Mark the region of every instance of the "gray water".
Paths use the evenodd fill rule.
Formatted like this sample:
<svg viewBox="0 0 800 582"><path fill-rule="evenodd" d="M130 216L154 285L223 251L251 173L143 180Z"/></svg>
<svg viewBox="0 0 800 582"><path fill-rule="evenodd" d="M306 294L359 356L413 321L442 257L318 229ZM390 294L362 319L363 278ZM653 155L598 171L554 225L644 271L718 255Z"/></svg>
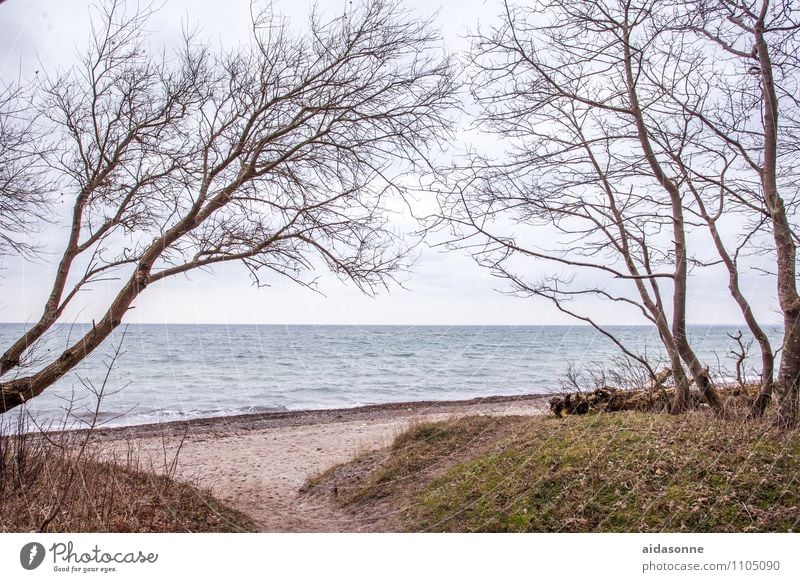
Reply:
<svg viewBox="0 0 800 582"><path fill-rule="evenodd" d="M105 391L98 419L109 426L268 411L352 407L360 405L407 401L463 399L484 396L559 392L569 364L582 368L612 366L617 349L607 338L588 327L576 326L454 326L364 326L170 325L132 325L120 330L70 374L27 405L29 412L42 423L72 423L90 417L97 401L88 385ZM737 329L725 326L694 326L688 331L698 353L720 377L730 377L734 365L728 354L735 345L728 335ZM637 350L645 350L656 366L664 363L656 332L649 327L612 327L615 334ZM89 327L78 325L60 327L38 351L44 361L80 336ZM22 324L0 324L0 347L6 348L25 329ZM105 385L104 380L115 347L121 344L121 356L115 360ZM769 328L775 346L779 345L780 328ZM754 367L758 360L755 348L750 361ZM71 406L70 418L65 420L66 410Z"/></svg>

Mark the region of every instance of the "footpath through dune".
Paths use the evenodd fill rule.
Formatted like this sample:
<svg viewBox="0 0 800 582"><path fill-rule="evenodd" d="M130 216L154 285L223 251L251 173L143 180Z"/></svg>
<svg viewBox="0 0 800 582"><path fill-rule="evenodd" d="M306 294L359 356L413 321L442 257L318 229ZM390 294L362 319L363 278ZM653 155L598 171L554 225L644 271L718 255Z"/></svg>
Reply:
<svg viewBox="0 0 800 582"><path fill-rule="evenodd" d="M264 532L350 532L380 529L380 523L366 523L320 500L299 495L299 490L307 479L362 452L387 446L400 433L416 422L454 418L469 415L524 415L541 414L547 410L546 396L521 397L499 397L453 402L428 402L380 405L351 409L264 414L105 430L99 434L98 444L106 455L138 454L142 465L152 465L156 471L171 463L178 451L175 477L209 489L218 499L250 515Z"/></svg>

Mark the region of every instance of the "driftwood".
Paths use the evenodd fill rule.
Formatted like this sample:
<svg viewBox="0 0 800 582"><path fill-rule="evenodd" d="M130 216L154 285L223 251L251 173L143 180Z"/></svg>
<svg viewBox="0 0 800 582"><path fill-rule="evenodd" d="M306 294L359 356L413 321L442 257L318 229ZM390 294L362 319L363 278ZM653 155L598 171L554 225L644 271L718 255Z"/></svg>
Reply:
<svg viewBox="0 0 800 582"><path fill-rule="evenodd" d="M590 392L576 392L554 397L550 401L550 409L555 415L560 416L587 414L591 412L614 412L630 410L641 411L663 411L668 409L674 394L674 388L652 388L633 390L626 390L605 386Z"/></svg>
<svg viewBox="0 0 800 582"><path fill-rule="evenodd" d="M598 388L590 392L579 391L550 398L550 409L557 416L579 415L598 412L640 411L657 412L667 411L674 396L675 391L674 387L666 387L662 384L671 376L671 370L665 369L656 375L656 379L648 387L641 389L622 389L606 386ZM735 385L718 388L719 396L725 398L727 404L748 404L758 391L758 386L743 386ZM697 407L704 405L704 399L698 390L690 390L690 406Z"/></svg>

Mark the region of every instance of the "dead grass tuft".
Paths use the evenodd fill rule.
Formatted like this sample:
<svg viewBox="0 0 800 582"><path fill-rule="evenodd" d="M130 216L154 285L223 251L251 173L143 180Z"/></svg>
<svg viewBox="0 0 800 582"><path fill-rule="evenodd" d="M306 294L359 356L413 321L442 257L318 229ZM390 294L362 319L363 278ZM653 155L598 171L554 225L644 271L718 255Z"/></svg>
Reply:
<svg viewBox="0 0 800 582"><path fill-rule="evenodd" d="M88 447L90 434L77 432L29 432L23 421L19 421L15 427L0 423L0 532L50 531L57 532L212 532L254 531L255 526L247 516L222 504L206 491L175 480L176 455L160 470L140 467L137 458L130 453L121 461L111 462L99 459L101 447Z"/></svg>

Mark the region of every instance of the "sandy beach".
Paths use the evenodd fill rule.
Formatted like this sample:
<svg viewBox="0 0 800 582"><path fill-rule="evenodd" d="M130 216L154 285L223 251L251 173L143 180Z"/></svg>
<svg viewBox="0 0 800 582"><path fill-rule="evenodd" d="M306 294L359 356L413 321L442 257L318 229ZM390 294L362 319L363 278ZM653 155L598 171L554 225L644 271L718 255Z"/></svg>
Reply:
<svg viewBox="0 0 800 582"><path fill-rule="evenodd" d="M177 459L175 474L178 478L209 489L217 498L250 515L263 532L280 532L367 531L380 528L381 516L366 524L321 501L299 495L299 490L307 479L362 452L386 446L400 433L414 423L432 420L444 420L469 415L534 415L546 412L548 395L531 396L493 397L461 401L400 403L341 409L256 414L98 430L96 443L104 456L138 455L140 462L159 471Z"/></svg>

